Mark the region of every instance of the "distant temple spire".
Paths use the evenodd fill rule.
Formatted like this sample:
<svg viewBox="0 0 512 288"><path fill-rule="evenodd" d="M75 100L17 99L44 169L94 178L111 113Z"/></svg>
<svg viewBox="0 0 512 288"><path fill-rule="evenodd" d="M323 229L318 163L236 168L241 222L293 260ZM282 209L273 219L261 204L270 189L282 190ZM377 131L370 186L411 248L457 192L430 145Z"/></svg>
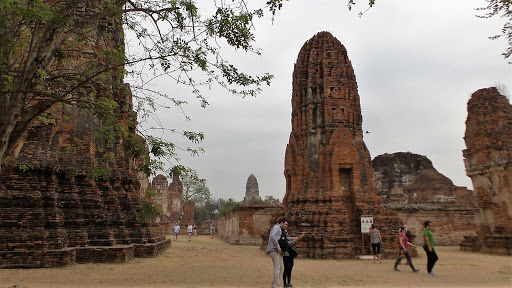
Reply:
<svg viewBox="0 0 512 288"><path fill-rule="evenodd" d="M246 202L253 198L261 199L259 195L259 191L258 182L255 176L251 172L251 174L248 178L246 185L246 193L243 201Z"/></svg>

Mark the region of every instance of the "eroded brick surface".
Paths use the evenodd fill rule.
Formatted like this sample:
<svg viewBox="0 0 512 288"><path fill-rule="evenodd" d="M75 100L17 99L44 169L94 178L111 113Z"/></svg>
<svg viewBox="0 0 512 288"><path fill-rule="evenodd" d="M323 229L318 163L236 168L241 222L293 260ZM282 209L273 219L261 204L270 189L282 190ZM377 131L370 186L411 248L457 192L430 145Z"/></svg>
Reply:
<svg viewBox="0 0 512 288"><path fill-rule="evenodd" d="M395 212L380 206L380 200L375 192L370 154L363 141L362 120L359 97L355 75L345 47L328 32L320 32L305 43L299 53L293 74L292 109L292 130L286 150L285 161L286 193L283 200L286 210L284 214L289 218L291 230L303 230L308 235L300 242L302 257L319 258L350 258L361 254L362 239L360 225L360 215L373 215L375 223L382 233L384 250L394 255L396 248L398 220Z"/></svg>
<svg viewBox="0 0 512 288"><path fill-rule="evenodd" d="M466 122L466 132L464 137L467 149L463 151L467 174L472 180L476 196L476 202L479 208L477 237L468 237L467 241L463 243L460 248L475 251L480 250L488 253L505 254L512 255L512 111L512 107L508 99L495 88L491 87L479 90L474 93L468 102L468 114Z"/></svg>
<svg viewBox="0 0 512 288"><path fill-rule="evenodd" d="M400 152L380 155L371 160L375 171L374 178L376 190L384 206L397 212L400 218L413 234L422 235L424 221L432 221L437 245L457 245L461 243L466 235L475 235L477 209L472 191L464 187L455 186L451 180L437 171L426 156L414 154L409 152ZM420 236L419 244L423 243Z"/></svg>
<svg viewBox="0 0 512 288"><path fill-rule="evenodd" d="M44 117L53 121L36 121L30 127L0 175L0 267L51 267L88 262L122 262L134 257L152 256L170 245L160 229L142 224L136 217L144 192L138 179L145 178L135 172L136 161L126 154L123 144L127 138L117 138L110 144L93 136L103 127L102 120L89 110L61 104L50 108ZM122 51L124 44L122 23L108 19L101 19L102 25L92 24L84 28L82 39L69 39L60 48L64 61L54 61L55 67L75 70L78 66L87 70L86 60L95 59L101 64L104 49L117 49ZM77 89L74 93L83 93L82 97L91 97L93 89L97 97L102 96L117 103L116 109L120 112L119 124L125 128L128 134L141 141L135 134L135 125L130 88L122 82L123 69L122 65L114 69L113 73L99 79L95 84ZM88 1L76 13L87 13L98 7L99 1Z"/></svg>

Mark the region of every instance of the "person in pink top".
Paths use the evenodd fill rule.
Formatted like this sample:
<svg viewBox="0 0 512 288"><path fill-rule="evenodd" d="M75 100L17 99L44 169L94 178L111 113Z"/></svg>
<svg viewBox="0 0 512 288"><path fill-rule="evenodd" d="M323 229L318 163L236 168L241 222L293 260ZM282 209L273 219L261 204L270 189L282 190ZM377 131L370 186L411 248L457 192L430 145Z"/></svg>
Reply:
<svg viewBox="0 0 512 288"><path fill-rule="evenodd" d="M412 262L409 252L407 248L409 245L414 247L418 247L417 246L409 242L409 240L407 236L406 235L407 231L407 227L404 227L400 229L399 240L400 252L404 252L403 253L406 257L408 261L408 263L411 268L413 272L419 272L419 269L415 269L415 268ZM396 271L400 271L397 267L401 260L400 253L399 254L398 258L396 261L394 265L394 270Z"/></svg>

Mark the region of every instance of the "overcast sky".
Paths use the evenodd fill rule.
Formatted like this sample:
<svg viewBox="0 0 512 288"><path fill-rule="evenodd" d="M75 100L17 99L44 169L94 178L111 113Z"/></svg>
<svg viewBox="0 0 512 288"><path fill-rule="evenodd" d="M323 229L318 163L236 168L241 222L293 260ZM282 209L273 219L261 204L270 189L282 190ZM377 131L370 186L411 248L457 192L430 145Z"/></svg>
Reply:
<svg viewBox="0 0 512 288"><path fill-rule="evenodd" d="M360 0L351 12L347 10L347 0L294 0L287 2L272 22L270 16L255 21L256 46L262 49L262 57L240 52L229 59L245 72L258 73L268 72L276 75L271 86L265 87L259 97L242 99L221 89L213 90L208 98L210 105L202 110L194 100L184 108L192 121L176 120L177 109L163 112L159 118L166 127L203 131L207 137L201 145L206 151L203 155L194 158L182 156L182 163L196 170L207 182L214 197L242 200L245 193L246 181L252 172L257 178L261 198L270 195L280 199L285 195L284 161L285 150L291 130L291 102L293 66L304 43L320 31L327 31L333 34L347 49L358 83L363 119L363 130L371 132L363 136L372 158L385 153L410 152L427 156L438 171L451 179L455 185L473 188L470 179L465 173L462 152L465 147L464 139L467 102L472 93L481 88L500 85L512 90L512 66L500 55L507 48L505 40L491 40L487 38L499 33L505 21L498 19L481 19L474 16L482 13L474 9L486 5L485 0L377 0L376 5L359 18L358 12L365 10L365 0ZM190 97L186 91L162 79L158 86L173 97ZM260 5L266 1L248 0L249 5Z"/></svg>

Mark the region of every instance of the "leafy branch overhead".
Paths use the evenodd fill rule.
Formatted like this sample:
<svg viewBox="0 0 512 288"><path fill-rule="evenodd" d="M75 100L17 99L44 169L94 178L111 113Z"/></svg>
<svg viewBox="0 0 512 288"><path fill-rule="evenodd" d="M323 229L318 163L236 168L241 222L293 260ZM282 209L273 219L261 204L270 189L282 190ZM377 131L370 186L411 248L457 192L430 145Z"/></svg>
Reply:
<svg viewBox="0 0 512 288"><path fill-rule="evenodd" d="M486 14L482 15L477 15L477 17L484 18L491 18L497 16L507 19L501 30L501 34L498 34L489 38L494 40L499 38L504 37L508 43L508 47L506 49L502 54L506 60L508 58L512 55L512 1L508 0L486 0L488 3L487 7L483 7L476 10L486 11ZM512 65L512 61L508 63Z"/></svg>
<svg viewBox="0 0 512 288"><path fill-rule="evenodd" d="M168 76L177 84L187 85L203 107L209 104L202 93L217 84L234 94L244 96L256 96L261 90L261 84L269 85L273 76L267 73L260 75L248 75L222 58L222 46L236 48L247 52L260 53L253 46L254 40L252 19L263 16L262 8L250 12L243 1L216 1L217 11L208 18L203 19L194 1L151 1L147 0L131 1L109 0L99 1L59 0L55 1L35 0L2 0L0 4L0 94L3 103L0 113L0 168L28 127L53 107L61 104L72 105L89 117L96 127L91 127L110 148L119 138L127 137L127 131L153 116L154 109L171 105L179 107L187 101L151 89L151 82L162 76ZM148 140L156 157L176 158L175 149L181 149L193 154L200 152L200 148L178 148L167 140L151 136L152 129L138 131ZM112 103L112 99L97 100L127 89L122 82L126 72L138 81L131 85L136 107L131 103ZM135 34L140 49L125 51L123 30ZM203 133L170 129L175 134L184 136L195 145L203 139ZM93 121L94 117L101 119L109 114L115 119L122 119L127 123L116 123L112 121ZM142 75L149 72L154 74L149 81ZM131 154L140 156L141 148ZM53 120L45 115L46 122Z"/></svg>
<svg viewBox="0 0 512 288"><path fill-rule="evenodd" d="M263 85L270 85L273 74L250 75L225 59L224 52L229 49L261 55L261 51L254 46L255 41L253 21L269 12L274 16L283 6L285 0L267 0L262 7L252 10L248 9L247 0L223 0L198 2L190 0L97 0L92 1L72 0L1 0L0 6L0 95L2 102L0 109L0 170L30 126L39 123L57 125L52 113L61 113L55 107L70 106L83 116L91 119L89 127L100 143L98 152L112 151L118 143L134 150L126 151L133 157L144 157L145 146L132 135L136 132L144 137L155 159L147 160L141 169L148 172L160 167L179 164L178 150L197 155L203 151L198 146L204 136L202 132L182 131L160 122L155 113L156 109L176 107L185 119L189 119L182 107L189 102L187 96L171 95L154 88L154 81L165 77L168 84L190 86L190 94L203 108L208 105L208 94L213 85L219 85L231 93L242 97L259 95ZM492 38L507 37L509 45L504 55L507 59L512 53L512 33L510 0L487 0L484 18L499 16L507 19L501 34ZM155 136L155 132L170 132L177 139L184 135L189 147L179 147L176 140ZM159 127L142 128L141 122L155 120ZM130 85L123 83L125 75L134 80ZM356 4L354 0L347 0L349 10ZM134 40L126 43L125 32ZM368 6L372 7L376 0L368 0ZM110 165L116 165L111 161L102 161ZM202 8L212 4L212 9ZM127 144L119 139L128 139Z"/></svg>

